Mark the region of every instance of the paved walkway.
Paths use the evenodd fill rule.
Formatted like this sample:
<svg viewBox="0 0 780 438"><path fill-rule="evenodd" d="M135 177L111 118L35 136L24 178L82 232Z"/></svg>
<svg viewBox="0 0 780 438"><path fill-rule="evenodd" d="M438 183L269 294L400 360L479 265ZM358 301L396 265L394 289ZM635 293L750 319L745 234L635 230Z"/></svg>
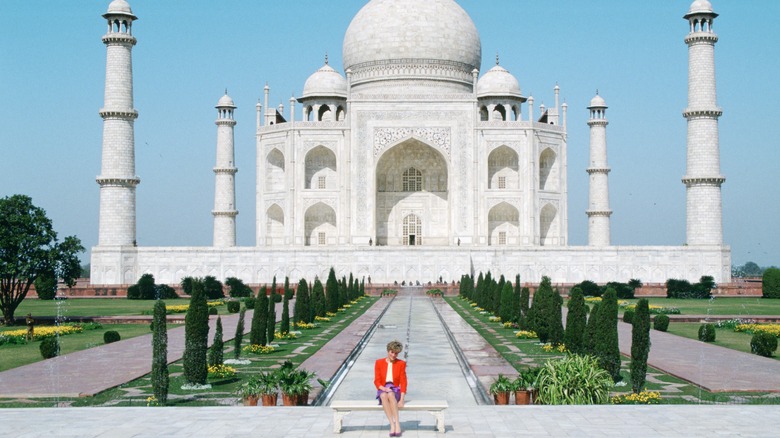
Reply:
<svg viewBox="0 0 780 438"><path fill-rule="evenodd" d="M775 406L718 406L659 405L655 406L488 406L454 407L445 411L446 434L435 433L433 417L424 412L401 413L401 425L404 438L425 437L621 437L710 437L714 435L734 437L775 437L780 429L780 417ZM70 408L48 409L0 409L0 436L35 437L121 438L128 437L241 437L288 438L341 436L345 438L378 438L387 436L386 420L382 412L356 412L347 417L343 434L332 434L332 410L326 407L256 408L234 407L209 407L205 408Z"/></svg>

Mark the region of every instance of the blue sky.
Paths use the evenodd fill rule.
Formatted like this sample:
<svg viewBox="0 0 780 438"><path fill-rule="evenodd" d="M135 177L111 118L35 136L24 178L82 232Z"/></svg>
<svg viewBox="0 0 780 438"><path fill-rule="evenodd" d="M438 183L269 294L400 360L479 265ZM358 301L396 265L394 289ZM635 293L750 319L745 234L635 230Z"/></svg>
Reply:
<svg viewBox="0 0 780 438"><path fill-rule="evenodd" d="M138 243L144 246L203 246L211 244L216 130L214 106L226 88L238 106L236 134L238 244L254 245L255 105L267 81L271 88L271 103L288 105L291 94L299 96L306 78L321 66L327 51L331 65L340 70L342 41L346 28L365 0L301 1L197 0L187 1L129 0L138 19L133 30L139 41L133 52L135 83L137 173L143 180L137 191ZM498 51L502 65L518 77L524 94L551 106L556 81L568 105L569 239L574 246L587 243L587 207L588 103L598 88L607 105L613 243L620 245L679 245L685 242L685 189L680 180L685 172L686 123L681 114L687 99L687 48L683 41L689 25L682 19L691 2L687 0L651 2L626 1L458 0L476 24L482 38L483 72L490 68ZM88 248L96 244L99 190L95 181L100 165L105 48L100 39L106 29L102 16L110 1L0 0L0 197L22 192L47 211L60 235L76 234ZM733 264L780 265L780 171L780 126L777 117L780 29L771 21L780 15L780 2L773 0L713 0L720 42L716 46L718 101L725 113L720 120L721 172L728 178L723 187L724 241L731 246Z"/></svg>

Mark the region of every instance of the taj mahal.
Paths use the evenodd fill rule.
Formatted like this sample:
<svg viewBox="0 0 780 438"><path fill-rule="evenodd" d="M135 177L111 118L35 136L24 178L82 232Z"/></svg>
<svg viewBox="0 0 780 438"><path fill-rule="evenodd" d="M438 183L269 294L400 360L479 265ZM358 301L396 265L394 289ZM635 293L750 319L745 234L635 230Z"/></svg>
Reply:
<svg viewBox="0 0 780 438"><path fill-rule="evenodd" d="M589 174L589 201L586 213L588 220L588 245L568 245L567 135L569 107L561 102L559 85L548 84L555 103L545 108L523 93L519 81L497 59L483 60L480 34L470 16L453 0L370 0L352 20L343 39L343 67L325 63L306 80L301 93L286 106L269 107L270 89L266 84L256 107L256 161L255 246L236 246L235 172L252 164L234 162L235 103L227 93L216 102L216 154L212 247L145 247L136 245L136 188L141 181L136 172L134 124L139 114L133 103L132 49L137 42L131 31L136 18L126 0L113 0L104 16L108 31L102 38L107 51L101 170L97 180L100 193L99 240L91 255L91 283L105 285L134 283L142 274L151 273L159 283L176 283L187 276L237 277L248 283L263 283L286 276L292 281L325 277L332 266L338 275L354 274L377 283L453 281L468 273L489 271L537 283L544 275L559 283L625 281L635 278L651 284L675 278L697 281L701 275L712 275L716 282L730 282L731 251L723 242L718 120L722 113L716 99L714 49L718 39L712 26L717 16L708 0L695 0L684 17L690 30L684 40L689 52L688 105L682 113L688 124L686 173L681 177L686 189L686 244L679 246L619 246L611 242L607 141L607 103L597 93L587 108L577 108L578 129L590 129L590 159L582 171Z"/></svg>

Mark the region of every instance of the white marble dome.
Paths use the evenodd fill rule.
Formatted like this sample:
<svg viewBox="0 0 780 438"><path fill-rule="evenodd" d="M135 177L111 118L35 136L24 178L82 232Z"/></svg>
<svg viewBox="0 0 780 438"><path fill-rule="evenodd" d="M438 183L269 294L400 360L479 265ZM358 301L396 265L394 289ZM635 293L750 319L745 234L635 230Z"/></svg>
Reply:
<svg viewBox="0 0 780 438"><path fill-rule="evenodd" d="M302 96L303 98L322 97L338 97L347 98L347 83L344 77L326 63L326 64L310 76L305 83Z"/></svg>
<svg viewBox="0 0 780 438"><path fill-rule="evenodd" d="M217 108L224 107L229 107L236 108L236 107L232 98L225 93L225 95L220 98L216 106Z"/></svg>
<svg viewBox="0 0 780 438"><path fill-rule="evenodd" d="M481 41L476 27L468 14L454 0L372 0L359 11L352 21L346 33L343 44L343 59L345 71L367 64L408 60L438 60L456 64L460 69L470 71L481 66Z"/></svg>
<svg viewBox="0 0 780 438"><path fill-rule="evenodd" d="M107 13L110 14L129 15L133 15L130 5L128 4L126 0L113 0L109 5Z"/></svg>
<svg viewBox="0 0 780 438"><path fill-rule="evenodd" d="M477 85L477 95L479 98L491 96L509 96L518 98L522 97L520 86L518 81L509 71L497 64L480 78Z"/></svg>
<svg viewBox="0 0 780 438"><path fill-rule="evenodd" d="M606 102L605 101L601 96L597 94L590 102L590 104L588 108L607 108Z"/></svg>
<svg viewBox="0 0 780 438"><path fill-rule="evenodd" d="M711 3L707 0L696 0L692 3L687 15L698 14L713 14L714 12Z"/></svg>

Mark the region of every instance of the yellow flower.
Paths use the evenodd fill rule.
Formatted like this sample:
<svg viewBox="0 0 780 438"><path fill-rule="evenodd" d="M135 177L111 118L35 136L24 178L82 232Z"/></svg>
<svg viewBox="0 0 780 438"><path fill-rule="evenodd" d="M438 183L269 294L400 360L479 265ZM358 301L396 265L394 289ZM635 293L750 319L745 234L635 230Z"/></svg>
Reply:
<svg viewBox="0 0 780 438"><path fill-rule="evenodd" d="M643 390L642 392L617 395L611 398L611 404L660 404L661 396L659 392L654 392Z"/></svg>
<svg viewBox="0 0 780 438"><path fill-rule="evenodd" d="M250 353L259 354L269 354L275 351L274 347L270 346L271 345L264 346L256 344L251 344L244 347L243 351Z"/></svg>
<svg viewBox="0 0 780 438"><path fill-rule="evenodd" d="M219 378L227 378L232 377L236 375L236 369L232 367L224 365L220 365L208 366L208 373L210 377Z"/></svg>
<svg viewBox="0 0 780 438"><path fill-rule="evenodd" d="M538 335L533 331L519 330L521 331L516 332L516 337L520 339L534 339L538 337Z"/></svg>

